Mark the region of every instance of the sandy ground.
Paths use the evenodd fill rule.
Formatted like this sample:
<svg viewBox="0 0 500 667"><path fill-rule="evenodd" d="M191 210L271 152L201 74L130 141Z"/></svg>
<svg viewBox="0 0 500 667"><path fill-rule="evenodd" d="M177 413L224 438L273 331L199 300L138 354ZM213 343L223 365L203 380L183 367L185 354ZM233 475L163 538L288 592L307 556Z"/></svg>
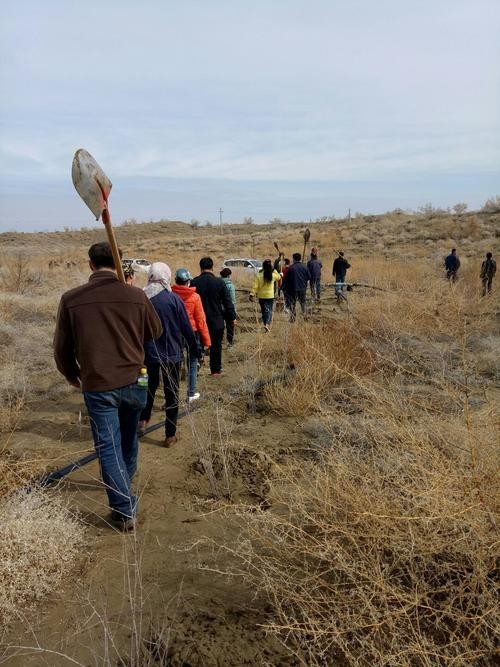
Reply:
<svg viewBox="0 0 500 667"><path fill-rule="evenodd" d="M298 661L260 626L269 621L271 609L257 591L249 590L241 579L223 574L234 565L230 555L215 551L208 539L232 545L241 537L238 525L223 512L228 502L266 503L265 464L267 454L277 458L304 447L301 419L271 417L262 414L242 388L247 367L243 350L250 339L264 335L254 319L251 305L240 306L241 324L233 350L224 352L224 375L217 380L210 377L207 365L201 370L199 384L202 397L194 410L179 422L178 443L169 449L163 448L163 428L142 438L136 487L141 499L137 533L123 536L106 524L108 508L96 461L73 473L59 483L55 491L63 493L88 526L89 555L82 555L79 571L43 608L42 613L13 628L9 638L11 644L32 647L39 645L46 651L22 649L5 663L12 667L71 664L65 654L82 664L106 664L104 633L109 633L108 643L116 643L122 656L129 654L134 625L141 625L141 634L157 645L166 648L169 657L158 664L193 666L246 665L295 665ZM81 395L72 392L62 399L55 398L34 405L9 445L26 453L31 451L64 464L91 451L91 436ZM231 470L227 479L216 465L212 485L203 463L203 441L207 416L220 396L231 396ZM162 395L157 395L152 423L162 420ZM279 312L276 327L286 318Z"/></svg>

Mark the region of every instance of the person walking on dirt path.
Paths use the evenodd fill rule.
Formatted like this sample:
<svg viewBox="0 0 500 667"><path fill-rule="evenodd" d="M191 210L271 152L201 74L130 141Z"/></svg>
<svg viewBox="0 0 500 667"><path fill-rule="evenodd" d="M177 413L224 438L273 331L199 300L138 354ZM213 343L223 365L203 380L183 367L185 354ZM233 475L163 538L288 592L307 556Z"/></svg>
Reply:
<svg viewBox="0 0 500 667"><path fill-rule="evenodd" d="M335 283L345 283L346 275L347 270L352 267L344 256L344 252L339 250L338 257L333 261L332 274L335 279ZM335 285L335 292L342 292L343 288L341 285Z"/></svg>
<svg viewBox="0 0 500 667"><path fill-rule="evenodd" d="M201 298L211 339L210 358L210 369L212 377L220 377L222 370L222 342L224 334L224 319L229 320L234 323L236 319L236 313L225 284L221 278L216 277L213 273L213 260L209 257L203 257L200 261L200 275L191 280L191 286L195 287Z"/></svg>
<svg viewBox="0 0 500 667"><path fill-rule="evenodd" d="M234 284L230 277L232 273L231 269L225 267L220 271L220 275L226 286L230 298L236 312L236 292ZM227 345L229 349L233 347L234 335L234 321L227 317L224 311L224 317L226 328Z"/></svg>
<svg viewBox="0 0 500 667"><path fill-rule="evenodd" d="M486 293L490 293L492 288L492 280L496 273L496 261L494 260L491 252L486 253L486 259L482 262L480 276L482 283L482 297L486 296Z"/></svg>
<svg viewBox="0 0 500 667"><path fill-rule="evenodd" d="M195 288L190 286L191 277L189 271L185 268L180 268L176 270L175 283L172 287L172 291L182 299L192 328L194 332L198 348L195 355L188 353L188 401L192 402L200 398L200 394L197 390L197 382L199 363L202 358L204 348L210 348L211 342L201 299Z"/></svg>
<svg viewBox="0 0 500 667"><path fill-rule="evenodd" d="M285 300L285 306L290 315L290 321L294 322L296 318L296 302L299 301L303 317L306 318L306 296L307 286L309 279L309 272L306 266L301 261L302 258L300 253L294 253L292 256L293 262L289 267L283 280L282 284Z"/></svg>
<svg viewBox="0 0 500 667"><path fill-rule="evenodd" d="M184 349L186 346L190 357L200 356L199 348L182 299L170 287L171 271L167 263L155 262L150 267L148 273L148 283L144 291L157 313L163 326L163 333L156 341L145 343L145 361L149 377L146 407L142 411L139 426L140 431L145 428L151 417L156 392L161 376L163 384L165 403L165 448L177 443L177 421L179 405L179 390L180 372Z"/></svg>
<svg viewBox="0 0 500 667"><path fill-rule="evenodd" d="M318 258L317 249L313 248L310 255L310 258L307 264L307 268L309 272L309 278L312 301L320 301L321 291L321 277L322 263Z"/></svg>
<svg viewBox="0 0 500 667"><path fill-rule="evenodd" d="M457 274L460 267L460 261L456 253L456 249L453 248L450 254L445 258L445 262L446 276L448 280L452 282L456 282L457 278Z"/></svg>
<svg viewBox="0 0 500 667"><path fill-rule="evenodd" d="M63 294L59 306L54 341L54 357L58 369L72 386L82 390L90 421L95 446L111 510L110 523L125 531L133 530L137 511L137 501L131 490L131 481L137 469L138 446L137 429L141 411L146 405L147 391L137 383L144 360L144 345L162 335L162 325L153 307L141 289L121 283L117 276L111 249L108 243L102 242L91 246L88 252L92 273L87 283Z"/></svg>
<svg viewBox="0 0 500 667"><path fill-rule="evenodd" d="M266 259L263 263L262 269L255 275L251 292L249 297L252 302L257 296L261 310L262 321L266 332L269 332L273 314L273 309L275 298L275 287L281 279L280 273L274 269L270 259Z"/></svg>

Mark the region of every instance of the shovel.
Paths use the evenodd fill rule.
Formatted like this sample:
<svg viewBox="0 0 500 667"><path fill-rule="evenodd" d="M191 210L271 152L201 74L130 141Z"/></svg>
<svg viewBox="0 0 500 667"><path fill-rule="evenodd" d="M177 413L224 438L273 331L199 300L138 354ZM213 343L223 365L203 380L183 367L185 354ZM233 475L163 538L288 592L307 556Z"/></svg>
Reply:
<svg viewBox="0 0 500 667"><path fill-rule="evenodd" d="M304 244L304 246L302 258L302 262L306 263L305 262L305 256L307 243L309 242L310 236L310 232L309 228L305 228L307 229L303 232Z"/></svg>
<svg viewBox="0 0 500 667"><path fill-rule="evenodd" d="M116 240L111 222L108 205L108 199L112 186L111 182L94 158L84 149L80 149L75 152L72 164L72 181L79 195L95 216L97 221L102 215L102 221L105 227L115 266L119 280L125 284L125 278Z"/></svg>

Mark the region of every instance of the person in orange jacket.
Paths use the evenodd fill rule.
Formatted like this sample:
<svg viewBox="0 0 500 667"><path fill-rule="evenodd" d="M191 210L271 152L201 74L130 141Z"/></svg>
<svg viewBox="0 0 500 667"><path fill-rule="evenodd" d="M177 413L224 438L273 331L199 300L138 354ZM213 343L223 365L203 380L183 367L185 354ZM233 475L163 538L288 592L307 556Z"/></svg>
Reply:
<svg viewBox="0 0 500 667"><path fill-rule="evenodd" d="M190 287L191 276L189 272L186 268L180 268L176 270L175 283L172 287L172 291L178 295L183 301L193 330L200 346L207 348L211 348L211 341L204 311L200 296L196 291L196 287ZM188 391L188 401L192 402L199 399L200 395L197 391L198 358L190 355L189 360Z"/></svg>

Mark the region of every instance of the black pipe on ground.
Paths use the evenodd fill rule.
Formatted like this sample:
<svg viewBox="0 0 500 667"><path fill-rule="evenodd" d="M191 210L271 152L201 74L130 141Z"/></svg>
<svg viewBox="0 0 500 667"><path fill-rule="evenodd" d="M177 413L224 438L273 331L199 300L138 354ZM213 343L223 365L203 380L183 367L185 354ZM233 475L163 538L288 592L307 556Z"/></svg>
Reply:
<svg viewBox="0 0 500 667"><path fill-rule="evenodd" d="M31 488L47 487L53 484L72 472L80 468L97 459L98 457L96 452L92 452L77 460L57 470L48 473L44 473ZM145 429L138 437L140 438L164 426L166 420L163 420ZM183 417L189 412L193 412L194 408L188 410L186 409L179 412L178 419Z"/></svg>

